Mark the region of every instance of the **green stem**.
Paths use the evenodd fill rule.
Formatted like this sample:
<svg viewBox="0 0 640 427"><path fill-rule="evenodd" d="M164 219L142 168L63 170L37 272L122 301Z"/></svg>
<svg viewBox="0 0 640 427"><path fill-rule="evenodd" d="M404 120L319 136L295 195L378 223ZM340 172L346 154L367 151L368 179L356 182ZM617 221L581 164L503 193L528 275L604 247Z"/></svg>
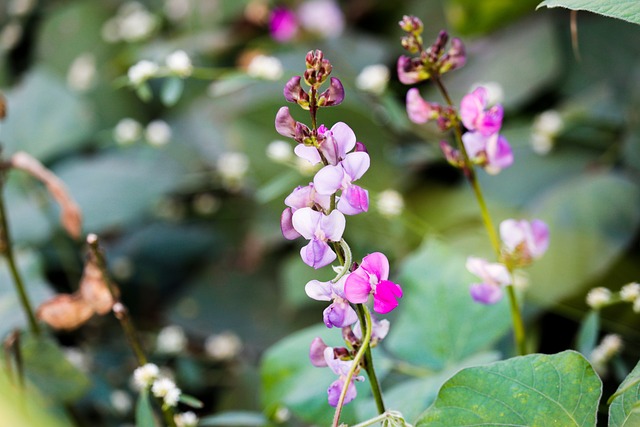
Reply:
<svg viewBox="0 0 640 427"><path fill-rule="evenodd" d="M341 413L349 386L357 368L358 368L363 357L369 348L369 345L371 337L371 317L369 311L365 308L363 308L365 320L366 323L360 323L363 327L362 330L364 335L359 349L354 358L350 369L344 381L344 384L340 394L333 420L332 427L338 427ZM365 307L361 304L358 304L357 307Z"/></svg>
<svg viewBox="0 0 640 427"><path fill-rule="evenodd" d="M12 246L4 202L3 190L4 186L4 177L0 177L0 249L6 260L23 310L27 317L30 330L35 336L39 336L41 331L33 310L23 281L16 264Z"/></svg>
<svg viewBox="0 0 640 427"><path fill-rule="evenodd" d="M386 409L384 403L379 382L374 368L372 355L370 346L367 343L367 346L364 357L364 366L370 381L370 385L376 404L377 409L380 414L384 413ZM364 304L356 304L357 313L361 325L365 325L368 333L370 336L372 332L372 323L370 313Z"/></svg>
<svg viewBox="0 0 640 427"><path fill-rule="evenodd" d="M493 249L498 259L500 258L500 241L486 204L483 194L476 175L473 163L470 160L462 139L462 132L460 123L456 122L453 127L458 147L462 155L465 164L464 168L467 179L471 185L480 208L483 223L488 234ZM515 345L519 355L527 354L526 349L526 338L524 324L515 292L512 285L508 285L507 289L514 332L514 337ZM446 89L437 74L434 74L433 79L449 106L453 108L453 103ZM513 276L511 273L512 281L513 283Z"/></svg>

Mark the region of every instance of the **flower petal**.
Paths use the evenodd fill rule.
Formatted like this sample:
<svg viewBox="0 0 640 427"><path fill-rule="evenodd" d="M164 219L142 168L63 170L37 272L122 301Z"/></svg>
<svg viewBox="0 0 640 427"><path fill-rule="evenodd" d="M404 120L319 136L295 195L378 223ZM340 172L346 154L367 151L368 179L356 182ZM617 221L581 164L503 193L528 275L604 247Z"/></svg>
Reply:
<svg viewBox="0 0 640 427"><path fill-rule="evenodd" d="M379 281L387 280L389 275L389 264L388 260L385 255L379 252L375 252L364 257L362 263L360 267L369 273L375 275Z"/></svg>
<svg viewBox="0 0 640 427"><path fill-rule="evenodd" d="M289 240L295 240L302 235L297 231L295 229L292 222L292 209L289 207L282 212L281 217L280 224L282 233L285 238Z"/></svg>
<svg viewBox="0 0 640 427"><path fill-rule="evenodd" d="M321 215L319 226L324 233L327 240L337 242L341 240L346 224L346 220L342 212L335 210L328 215Z"/></svg>
<svg viewBox="0 0 640 427"><path fill-rule="evenodd" d="M346 123L342 122L338 122L332 126L331 131L337 145L339 157L344 158L347 152L351 151L355 147L356 141L356 137L354 132Z"/></svg>
<svg viewBox="0 0 640 427"><path fill-rule="evenodd" d="M302 248L300 252L302 260L308 265L316 269L326 266L335 260L337 256L325 241L314 239Z"/></svg>
<svg viewBox="0 0 640 427"><path fill-rule="evenodd" d="M485 283L479 283L471 285L470 289L470 293L473 299L477 302L484 304L494 304L501 300L503 295L502 287L494 285Z"/></svg>
<svg viewBox="0 0 640 427"><path fill-rule="evenodd" d="M354 152L347 154L343 160L341 161L341 165L345 172L349 177L350 181L354 181L362 177L367 170L370 166L370 158L367 152L358 151L360 152Z"/></svg>
<svg viewBox="0 0 640 427"><path fill-rule="evenodd" d="M335 327L340 328L354 324L358 319L356 312L353 309L347 301L341 298L336 298L334 302L323 311L323 321L328 328Z"/></svg>
<svg viewBox="0 0 640 427"><path fill-rule="evenodd" d="M306 239L310 239L314 238L315 233L323 214L308 207L304 207L293 212L292 218L292 222L294 229Z"/></svg>
<svg viewBox="0 0 640 427"><path fill-rule="evenodd" d="M311 362L313 366L318 367L327 367L328 365L325 359L324 354L324 350L328 347L320 337L315 337L310 346L309 357Z"/></svg>
<svg viewBox="0 0 640 427"><path fill-rule="evenodd" d="M356 215L360 213L368 211L369 202L368 191L361 188L361 187L354 185L349 185L342 193L337 205L337 209L345 215Z"/></svg>
<svg viewBox="0 0 640 427"><path fill-rule="evenodd" d="M359 268L354 273L350 274L345 283L344 291L346 299L352 303L365 303L368 299L372 289L369 280L368 274Z"/></svg>
<svg viewBox="0 0 640 427"><path fill-rule="evenodd" d="M294 149L294 153L299 157L308 161L313 165L317 164L321 162L321 157L318 151L315 147L309 146L302 144L297 144Z"/></svg>
<svg viewBox="0 0 640 427"><path fill-rule="evenodd" d="M295 138L296 134L296 126L297 122L291 115L288 107L284 106L278 110L276 115L275 124L276 131L281 135L286 137Z"/></svg>
<svg viewBox="0 0 640 427"><path fill-rule="evenodd" d="M397 299L401 298L403 294L401 287L399 285L387 280L384 280L377 284L375 293L374 294L374 311L383 314L391 311L397 307L398 303Z"/></svg>
<svg viewBox="0 0 640 427"><path fill-rule="evenodd" d="M535 220L531 221L531 226L532 242L529 247L531 254L533 258L538 258L544 254L548 248L549 240L549 229L546 223L540 220Z"/></svg>
<svg viewBox="0 0 640 427"><path fill-rule="evenodd" d="M328 301L332 300L333 291L331 282L323 282L316 280L310 280L305 286L305 291L307 295L311 298L315 300L322 301Z"/></svg>
<svg viewBox="0 0 640 427"><path fill-rule="evenodd" d="M418 88L412 88L407 92L406 99L406 108L409 119L414 123L419 124L425 123L432 118L433 108L432 110L431 104L426 101L421 97Z"/></svg>
<svg viewBox="0 0 640 427"><path fill-rule="evenodd" d="M314 178L314 187L319 194L324 195L331 195L341 188L344 175L343 167L331 165L327 165L317 172Z"/></svg>

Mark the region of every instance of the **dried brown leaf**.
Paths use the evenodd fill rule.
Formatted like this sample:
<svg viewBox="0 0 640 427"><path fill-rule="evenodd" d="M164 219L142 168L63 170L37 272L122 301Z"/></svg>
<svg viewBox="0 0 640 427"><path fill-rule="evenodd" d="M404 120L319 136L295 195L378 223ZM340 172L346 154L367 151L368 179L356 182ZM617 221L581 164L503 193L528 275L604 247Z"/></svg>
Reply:
<svg viewBox="0 0 640 427"><path fill-rule="evenodd" d="M91 258L85 265L83 275L80 284L79 293L86 303L92 307L95 312L101 315L107 314L113 307L115 301L107 283L100 269Z"/></svg>
<svg viewBox="0 0 640 427"><path fill-rule="evenodd" d="M41 304L37 310L36 315L39 319L43 321L55 329L68 330L73 330L82 325L92 317L94 313L94 309L78 294L60 294Z"/></svg>

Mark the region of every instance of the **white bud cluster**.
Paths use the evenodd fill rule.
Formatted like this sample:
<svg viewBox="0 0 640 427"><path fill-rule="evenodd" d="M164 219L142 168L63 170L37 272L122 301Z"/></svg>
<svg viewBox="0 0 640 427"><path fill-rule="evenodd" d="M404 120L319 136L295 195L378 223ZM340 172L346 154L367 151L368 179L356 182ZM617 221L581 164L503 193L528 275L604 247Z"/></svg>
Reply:
<svg viewBox="0 0 640 427"><path fill-rule="evenodd" d="M623 342L620 336L616 334L607 334L602 340L599 345L594 348L589 358L595 370L601 375L606 375L607 369L607 363L623 349Z"/></svg>
<svg viewBox="0 0 640 427"><path fill-rule="evenodd" d="M596 287L589 291L586 298L586 302L591 308L595 309L599 309L607 305L611 300L611 292L609 289L602 287Z"/></svg>
<svg viewBox="0 0 640 427"><path fill-rule="evenodd" d="M135 42L147 39L153 32L157 26L157 20L155 16L144 7L141 3L135 1L123 4L118 10L114 17L105 22L102 28L102 36L105 41L112 43L123 41L126 42Z"/></svg>

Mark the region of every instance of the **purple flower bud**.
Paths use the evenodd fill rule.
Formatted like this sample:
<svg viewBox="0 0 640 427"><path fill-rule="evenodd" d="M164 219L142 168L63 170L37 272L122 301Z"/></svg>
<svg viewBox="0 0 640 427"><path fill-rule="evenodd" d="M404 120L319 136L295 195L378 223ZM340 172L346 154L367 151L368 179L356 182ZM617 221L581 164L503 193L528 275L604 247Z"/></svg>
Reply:
<svg viewBox="0 0 640 427"><path fill-rule="evenodd" d="M451 42L451 46L446 54L441 58L440 62L439 73L442 74L460 68L465 65L466 61L466 55L464 45L461 40L457 38L453 38Z"/></svg>
<svg viewBox="0 0 640 427"><path fill-rule="evenodd" d="M328 347L321 338L317 337L313 339L313 340L310 346L309 358L313 366L318 367L327 367L328 365L325 359L324 354L324 350Z"/></svg>
<svg viewBox="0 0 640 427"><path fill-rule="evenodd" d="M418 17L410 15L411 16L405 15L399 23L401 29L406 32L415 33L420 34L423 30L423 23Z"/></svg>
<svg viewBox="0 0 640 427"><path fill-rule="evenodd" d="M281 224L281 230L284 237L289 240L294 240L301 236L301 234L297 232L293 226L292 220L293 212L292 208L288 207L282 212L281 217L280 226Z"/></svg>
<svg viewBox="0 0 640 427"><path fill-rule="evenodd" d="M421 97L417 88L412 88L407 92L406 99L406 107L409 119L414 123L419 124L423 124L430 120L437 119L440 112L440 106L437 104L432 104L426 101Z"/></svg>
<svg viewBox="0 0 640 427"><path fill-rule="evenodd" d="M445 158L448 162L448 163L457 168L464 168L465 163L463 158L460 152L452 147L445 141L440 141L440 147L443 153Z"/></svg>
<svg viewBox="0 0 640 427"><path fill-rule="evenodd" d="M354 152L363 152L368 153L368 151L364 143L360 142L356 142L355 149L354 147Z"/></svg>
<svg viewBox="0 0 640 427"><path fill-rule="evenodd" d="M348 301L340 297L336 297L333 302L323 312L323 321L328 328L336 327L340 328L354 324L358 319L357 314L351 306Z"/></svg>
<svg viewBox="0 0 640 427"><path fill-rule="evenodd" d="M345 95L344 88L341 82L338 78L332 77L330 80L330 87L322 93L320 95L318 99L318 105L322 107L323 106L334 106L340 104L344 99Z"/></svg>
<svg viewBox="0 0 640 427"><path fill-rule="evenodd" d="M503 296L503 292L501 286L496 286L492 284L482 283L478 283L476 284L472 284L470 288L470 294L474 301L482 304L489 305L495 304L501 300Z"/></svg>
<svg viewBox="0 0 640 427"><path fill-rule="evenodd" d="M281 107L276 115L275 124L276 131L281 135L287 137L292 138L300 143L304 143L311 135L310 129L305 125L295 120L291 115L287 106Z"/></svg>
<svg viewBox="0 0 640 427"><path fill-rule="evenodd" d="M284 7L277 7L272 12L270 18L270 34L273 39L279 42L285 42L291 40L298 33L298 24L296 16L294 12Z"/></svg>
<svg viewBox="0 0 640 427"><path fill-rule="evenodd" d="M398 58L397 65L397 72L400 82L408 85L429 79L430 75L427 69L419 58L411 58L403 55Z"/></svg>
<svg viewBox="0 0 640 427"><path fill-rule="evenodd" d="M435 42L428 48L426 52L430 62L434 64L437 63L441 56L449 37L447 32L445 30L441 30L438 35Z"/></svg>
<svg viewBox="0 0 640 427"><path fill-rule="evenodd" d="M471 286L470 291L473 299L484 304L492 304L500 300L502 296L502 287L511 284L511 278L508 270L503 264L497 263L490 263L481 258L473 257L468 257L466 264L466 268L473 274L481 278L482 283L476 283Z"/></svg>
<svg viewBox="0 0 640 427"><path fill-rule="evenodd" d="M300 76L294 76L285 84L283 93L285 98L288 102L294 102L299 104L302 108L307 109L309 108L309 96L302 88L300 84L301 78Z"/></svg>

